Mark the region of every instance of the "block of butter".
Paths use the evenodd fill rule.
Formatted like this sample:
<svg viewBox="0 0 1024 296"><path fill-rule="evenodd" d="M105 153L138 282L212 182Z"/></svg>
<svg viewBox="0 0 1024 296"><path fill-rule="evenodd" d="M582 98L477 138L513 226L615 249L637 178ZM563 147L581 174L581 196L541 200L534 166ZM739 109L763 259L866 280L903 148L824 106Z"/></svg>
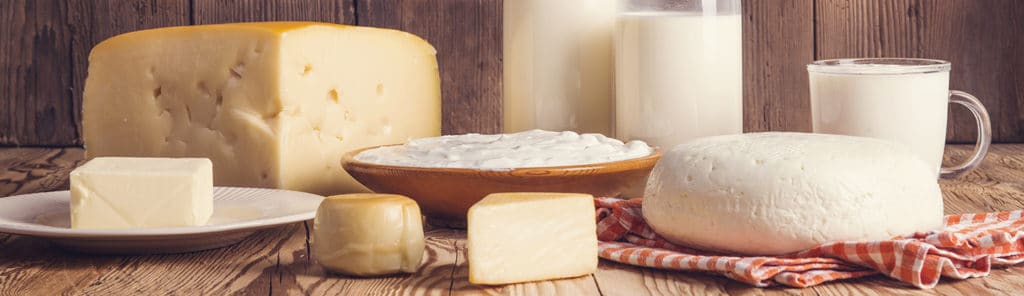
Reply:
<svg viewBox="0 0 1024 296"><path fill-rule="evenodd" d="M198 226L206 224L213 213L213 178L211 161L204 158L147 158L101 157L92 160L72 171L70 175L71 209L71 228L112 229Z"/></svg>
<svg viewBox="0 0 1024 296"><path fill-rule="evenodd" d="M549 193L498 193L489 195L471 207L468 213L467 245L470 282L476 284L503 284L573 277L595 273L598 263L598 243L596 233L595 210L593 197L587 194Z"/></svg>
<svg viewBox="0 0 1024 296"><path fill-rule="evenodd" d="M213 160L216 185L291 189L325 195L367 191L339 166L344 153L360 147L402 143L409 139L439 135L441 118L440 83L434 47L419 37L395 30L305 22L270 22L171 27L126 33L106 40L92 48L83 99L83 135L87 156L205 157Z"/></svg>
<svg viewBox="0 0 1024 296"><path fill-rule="evenodd" d="M415 201L405 196L386 194L347 194L327 197L320 204L314 222L312 249L316 260L326 269L333 272L350 275L365 276L390 274L402 272L414 273L419 267L425 248L422 220L419 208Z"/></svg>

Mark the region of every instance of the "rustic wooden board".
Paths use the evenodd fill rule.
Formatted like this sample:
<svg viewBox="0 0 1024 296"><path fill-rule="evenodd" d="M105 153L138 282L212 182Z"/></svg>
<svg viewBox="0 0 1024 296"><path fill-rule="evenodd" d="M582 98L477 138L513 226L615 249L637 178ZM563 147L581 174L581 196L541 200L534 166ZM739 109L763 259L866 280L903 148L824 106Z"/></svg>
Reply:
<svg viewBox="0 0 1024 296"><path fill-rule="evenodd" d="M192 12L192 24L204 24L242 22L277 21L313 21L346 24L355 24L354 0L292 0L288 1L266 0L240 0L226 1L204 0L191 0L193 5Z"/></svg>
<svg viewBox="0 0 1024 296"><path fill-rule="evenodd" d="M429 0L358 0L356 12L359 25L393 28L411 32L429 41L438 51L442 85L443 115L442 130L444 134L459 134L471 132L492 133L501 132L502 50L502 0L449 0L445 1Z"/></svg>
<svg viewBox="0 0 1024 296"><path fill-rule="evenodd" d="M966 91L975 95L985 104L991 114L994 140L1006 142L1024 142L1024 76L1021 71L1024 67L1024 37L1024 2L1009 0L977 1L973 0L916 1L908 0L816 0L816 22L817 58L862 57L915 57L940 59L952 62L951 88ZM974 120L968 112L959 107L953 107L950 117L948 139L957 142L973 142L976 134Z"/></svg>
<svg viewBox="0 0 1024 296"><path fill-rule="evenodd" d="M296 223L287 226L259 232L238 244L227 248L183 254L142 256L93 256L68 253L35 238L0 234L0 295L42 295L61 294L84 295L129 294L254 294L473 295L483 294L524 295L552 294L565 295L803 295L844 295L855 294L888 295L928 294L947 295L1016 294L1024 290L1024 266L994 270L989 277L957 281L945 279L935 290L917 290L881 276L831 283L807 289L756 288L717 276L695 273L659 271L603 261L595 275L571 279L501 286L479 286L468 284L464 231L428 228L427 250L423 268L415 275L371 278L353 278L325 273L310 257L308 223ZM956 180L942 181L947 213L984 212L1024 208L1024 145L995 145L982 167ZM0 149L0 196L61 189L67 189L67 173L80 162L83 156L81 148L51 149ZM970 146L961 145L948 148L947 160L962 159L970 153Z"/></svg>
<svg viewBox="0 0 1024 296"><path fill-rule="evenodd" d="M802 0L786 0L784 1L743 1L743 35L744 117L745 121L744 130L748 132L761 131L811 131L811 120L808 81L805 65L814 60L814 2Z"/></svg>
<svg viewBox="0 0 1024 296"><path fill-rule="evenodd" d="M64 145L76 143L78 135L75 129L75 109L70 100L73 95L71 69L73 64L70 56L72 32L67 23L69 11L62 0L12 0L0 2L0 63L0 145Z"/></svg>
<svg viewBox="0 0 1024 296"><path fill-rule="evenodd" d="M163 26L249 21L308 20L390 27L410 31L428 39L438 48L443 84L444 133L493 132L501 131L501 0L123 0L76 1L72 0L0 1L0 39L7 41L0 44L0 146L80 146L80 109L89 49L103 39L123 32ZM910 56L946 59L954 63L952 86L973 93L982 99L991 111L996 141L1024 143L1024 43L1024 17L1024 3L1012 0L977 1L973 0L926 1L918 0L784 0L776 1L744 1L744 67L745 129L749 131L778 130L805 131L810 129L807 80L803 65L816 58L870 56ZM953 107L949 139L958 142L974 141L974 126L967 112Z"/></svg>

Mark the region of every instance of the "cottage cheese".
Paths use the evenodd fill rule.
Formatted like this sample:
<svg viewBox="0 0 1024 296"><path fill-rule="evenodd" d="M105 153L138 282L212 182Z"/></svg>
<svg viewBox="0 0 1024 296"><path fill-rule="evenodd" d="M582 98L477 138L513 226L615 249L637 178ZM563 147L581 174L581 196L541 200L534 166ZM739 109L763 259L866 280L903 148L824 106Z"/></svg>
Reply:
<svg viewBox="0 0 1024 296"><path fill-rule="evenodd" d="M523 132L507 134L475 134L453 135L412 140L403 145L382 147L362 152L355 156L356 160L371 163L389 165L440 168L463 168L497 170L520 168L579 165L618 161L649 156L654 149L641 141L632 141L627 143L598 134L579 134L571 131L557 132L537 130Z"/></svg>

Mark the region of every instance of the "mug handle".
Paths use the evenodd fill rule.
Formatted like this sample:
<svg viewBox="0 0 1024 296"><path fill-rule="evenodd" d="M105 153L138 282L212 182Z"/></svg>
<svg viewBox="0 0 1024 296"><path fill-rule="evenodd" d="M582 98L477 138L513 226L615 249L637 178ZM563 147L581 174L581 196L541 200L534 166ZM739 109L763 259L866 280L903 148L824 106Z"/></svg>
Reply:
<svg viewBox="0 0 1024 296"><path fill-rule="evenodd" d="M948 179L955 178L968 172L978 166L982 161L986 155L991 142L991 125L989 115L983 104L975 97L965 92L955 90L951 90L949 96L950 103L955 103L966 107L976 119L978 138L974 149L973 156L965 162L952 167L942 167L940 171L940 177Z"/></svg>

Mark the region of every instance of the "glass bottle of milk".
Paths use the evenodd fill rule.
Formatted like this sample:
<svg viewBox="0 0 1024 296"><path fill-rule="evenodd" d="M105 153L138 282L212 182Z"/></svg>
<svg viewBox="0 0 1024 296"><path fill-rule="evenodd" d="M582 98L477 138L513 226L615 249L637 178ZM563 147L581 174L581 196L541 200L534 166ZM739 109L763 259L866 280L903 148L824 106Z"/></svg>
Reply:
<svg viewBox="0 0 1024 296"><path fill-rule="evenodd" d="M621 140L639 140L668 149L692 139L708 136L743 133L741 15L740 0L622 0L622 11L617 17L615 44L616 75L615 136Z"/></svg>
<svg viewBox="0 0 1024 296"><path fill-rule="evenodd" d="M504 129L508 133L534 129L611 134L613 113L613 72L614 58L612 41L618 0L505 0L504 5L504 57L503 61Z"/></svg>

